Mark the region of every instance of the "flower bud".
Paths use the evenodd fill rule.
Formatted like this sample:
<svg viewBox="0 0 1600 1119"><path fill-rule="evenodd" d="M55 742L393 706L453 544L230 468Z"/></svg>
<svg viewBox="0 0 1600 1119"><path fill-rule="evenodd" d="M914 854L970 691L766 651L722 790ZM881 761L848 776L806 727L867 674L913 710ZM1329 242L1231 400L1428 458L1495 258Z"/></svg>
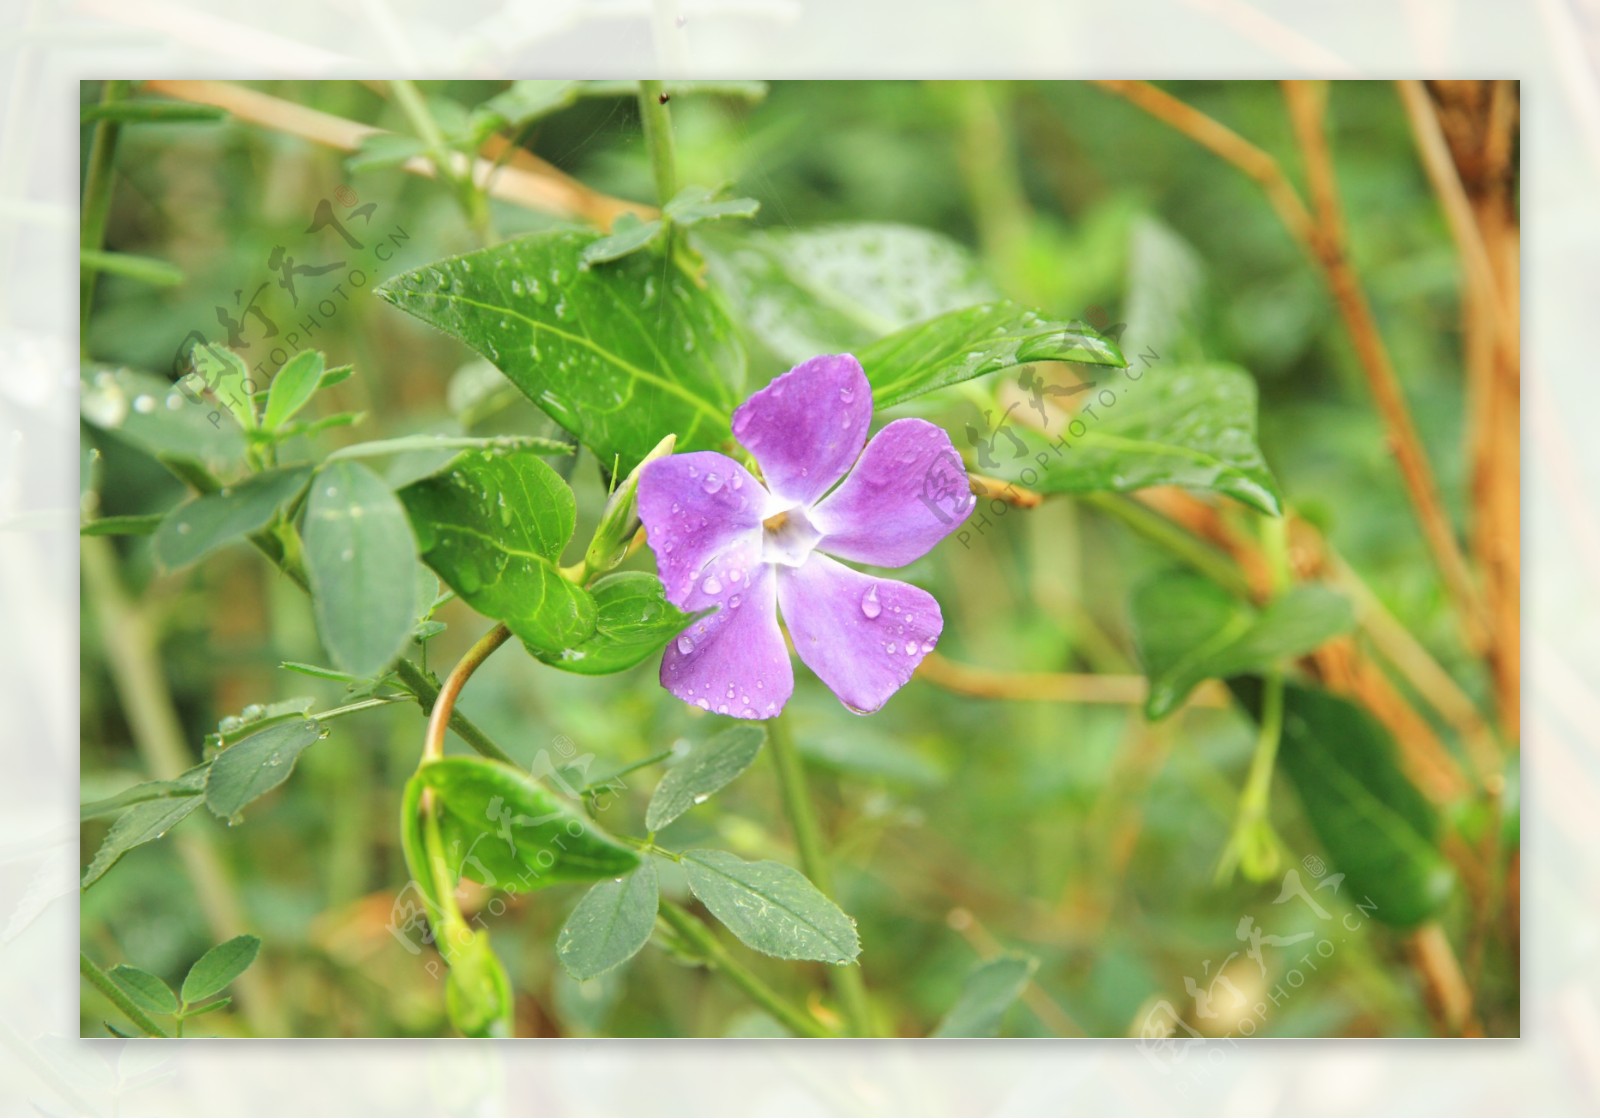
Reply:
<svg viewBox="0 0 1600 1119"><path fill-rule="evenodd" d="M468 1037L505 1037L510 1035L513 1010L512 987L503 966L491 948L486 930L478 930L458 945L449 960L450 967L446 984L446 1002L450 1020L459 1032Z"/></svg>
<svg viewBox="0 0 1600 1119"><path fill-rule="evenodd" d="M641 472L649 463L672 454L677 436L669 434L648 453L640 463L615 490L609 499L585 556L584 567L587 574L608 571L622 561L630 543L640 525L637 509L637 489Z"/></svg>

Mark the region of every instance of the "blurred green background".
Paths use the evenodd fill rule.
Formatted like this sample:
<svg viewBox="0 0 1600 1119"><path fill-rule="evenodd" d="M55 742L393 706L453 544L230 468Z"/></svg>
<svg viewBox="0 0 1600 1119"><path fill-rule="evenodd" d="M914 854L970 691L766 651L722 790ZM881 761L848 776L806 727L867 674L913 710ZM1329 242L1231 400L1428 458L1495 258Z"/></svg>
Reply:
<svg viewBox="0 0 1600 1119"><path fill-rule="evenodd" d="M773 83L763 100L707 95L673 99L680 177L759 199L764 227L877 220L929 227L969 246L1001 292L1053 315L1127 321L1127 352L1141 349L1140 303L1174 282L1193 294L1193 314L1162 342L1174 356L1226 359L1249 369L1261 388L1261 445L1289 497L1476 699L1488 697L1481 668L1463 653L1363 382L1322 281L1251 181L1163 125L1097 88L1067 83ZM1040 957L1035 987L1007 1019L1008 1034L1134 1035L1162 999L1184 1013L1220 973L1253 1005L1274 989L1304 948L1247 960L1235 932L1246 915L1282 937L1317 927L1304 909L1273 905L1278 886L1212 882L1252 746L1252 727L1230 710L1193 708L1153 728L1134 705L1002 702L956 695L916 679L874 718L851 716L808 672L797 671L794 734L817 765L824 821L837 849L839 901L860 923L866 981L897 1033L925 1034L949 1007L973 963L1006 945ZM264 939L265 1017L205 1019L215 1033L280 1027L301 1036L446 1033L440 983L387 932L394 892L406 879L395 827L399 789L417 761L423 719L399 705L335 723L332 737L304 754L292 779L231 829L199 812L173 833L205 833L248 926ZM345 186L374 206L369 229L410 234L388 262L351 250L376 281L478 244L460 211L439 184L389 168L349 171L340 153L256 126L227 122L129 127L122 137L107 247L171 261L185 280L168 288L102 275L85 348L94 359L162 372L189 330L218 333L216 309L276 278L266 261L280 244L312 265L332 255L328 238L306 233L318 202ZM1168 561L1143 541L1073 501L1005 514L966 547L952 539L906 573L940 587L949 659L996 670L1137 674L1126 611L1129 587ZM1335 85L1330 126L1354 255L1454 516L1465 517L1464 411L1457 258L1393 87L1379 82ZM156 573L143 538L116 541L119 572L160 650L153 674L169 687L195 757L219 719L252 704L308 694L333 707L340 690L278 670L280 661L323 662L306 599L250 550L236 547L177 577ZM607 978L578 985L561 973L550 945L581 889L564 886L519 898L489 924L519 993L519 1034L720 1035L762 1030L729 987L654 950ZM555 431L464 348L371 296L369 284L307 341L358 372L320 404L367 414L330 441L460 429L464 404L472 433ZM566 738L603 773L697 735L697 715L656 686L654 662L611 678L580 678L546 670L513 649L492 660L467 689L462 708L523 761ZM177 843L141 847L82 897L82 938L90 954L176 978L217 936ZM1368 920L1250 1031L1277 1036L1430 1034L1429 1013L1399 936ZM654 195L632 98L586 99L538 124L524 146L596 191L644 202ZM82 798L107 796L149 775L107 666L107 637L86 600L82 636ZM764 762L673 831L793 862L770 771ZM1279 88L1249 83L1184 83L1180 95L1299 170ZM99 458L99 516L163 512L186 490L148 457L86 427ZM348 120L407 130L381 84L257 83L252 88ZM1517 1033L1515 950L1493 945L1473 978L1486 1033ZM435 670L452 664L485 623L454 602L426 653ZM578 492L582 542L605 493L594 460L562 464ZM1319 852L1291 794L1279 788L1273 817L1296 858ZM925 398L918 410L958 434L979 412L957 392ZM817 990L821 970L752 958L752 966L782 990ZM643 774L600 821L636 830L653 779ZM429 95L468 108L501 90L503 82L426 83ZM548 216L494 202L493 223L502 238L552 224ZM297 315L275 284L261 300L284 328ZM97 1034L106 1008L89 997L82 1028ZM784 368L751 359L757 385ZM105 825L89 823L83 844L91 852Z"/></svg>

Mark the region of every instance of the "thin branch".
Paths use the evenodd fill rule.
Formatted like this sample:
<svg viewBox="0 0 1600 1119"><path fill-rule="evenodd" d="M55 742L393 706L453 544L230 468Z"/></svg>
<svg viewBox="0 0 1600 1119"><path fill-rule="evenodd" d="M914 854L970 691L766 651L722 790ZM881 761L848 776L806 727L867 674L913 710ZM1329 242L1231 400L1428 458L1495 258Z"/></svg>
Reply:
<svg viewBox="0 0 1600 1119"><path fill-rule="evenodd" d="M357 151L364 138L384 131L231 83L210 81L155 80L144 83L144 89L180 100L222 108L239 120L347 152ZM596 192L547 165L531 166L516 162L498 169L487 159L469 160L456 152L458 174L472 173L475 182L486 182L489 195L558 217L577 218L608 229L620 212L631 212L646 216L653 212L647 207ZM400 165L407 172L431 179L437 175L431 159L417 155Z"/></svg>
<svg viewBox="0 0 1600 1119"><path fill-rule="evenodd" d="M1437 484L1420 437L1411 418L1399 380L1365 294L1349 260L1342 212L1324 120L1324 88L1316 83L1286 82L1283 89L1305 163L1317 214L1317 227L1310 245L1325 274L1386 427L1392 449L1426 539L1459 615L1468 647L1477 653L1485 647L1488 631L1482 603L1463 552L1438 493Z"/></svg>
<svg viewBox="0 0 1600 1119"><path fill-rule="evenodd" d="M961 664L934 652L925 657L915 674L920 678L949 692L986 699L1142 706L1148 693L1148 682L1143 676L1036 672L1008 672ZM1226 689L1217 681L1210 681L1195 690L1187 705L1216 708L1225 707L1229 702Z"/></svg>
<svg viewBox="0 0 1600 1119"><path fill-rule="evenodd" d="M1318 212L1313 216L1275 158L1218 122L1147 82L1118 80L1095 83L1154 116L1256 180L1288 230L1322 268L1377 403L1407 489L1431 551L1459 611L1469 647L1482 649L1485 631L1481 607L1461 549L1438 498L1436 484L1375 321L1345 252L1341 231L1343 222L1321 119L1321 95L1298 82L1285 85L1295 129L1304 152Z"/></svg>

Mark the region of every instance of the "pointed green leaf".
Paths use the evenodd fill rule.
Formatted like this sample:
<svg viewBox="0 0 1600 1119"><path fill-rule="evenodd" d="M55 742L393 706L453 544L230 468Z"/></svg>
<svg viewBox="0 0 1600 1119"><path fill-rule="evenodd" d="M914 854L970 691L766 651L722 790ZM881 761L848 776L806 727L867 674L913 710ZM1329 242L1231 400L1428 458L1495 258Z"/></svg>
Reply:
<svg viewBox="0 0 1600 1119"><path fill-rule="evenodd" d="M1373 905L1372 917L1393 927L1412 928L1436 914L1453 893L1455 875L1438 847L1438 819L1432 807L1401 769L1397 749L1386 728L1360 706L1320 689L1289 684L1285 688L1284 724L1277 762L1296 789L1312 827L1325 846L1334 870L1346 874L1342 892L1350 905ZM1249 711L1259 713L1261 686L1257 678L1244 676L1229 683Z"/></svg>
<svg viewBox="0 0 1600 1119"><path fill-rule="evenodd" d="M1261 671L1308 652L1355 627L1354 613L1347 598L1326 587L1307 585L1292 588L1258 612L1202 576L1184 572L1165 572L1143 583L1134 593L1132 607L1136 644L1151 687L1145 705L1147 717L1157 720L1174 711L1202 681Z"/></svg>
<svg viewBox="0 0 1600 1119"><path fill-rule="evenodd" d="M660 579L645 572L621 572L604 576L580 593L592 599L595 612L594 632L587 638L566 646L545 646L523 639L530 653L550 666L581 675L609 674L630 668L653 656L701 614L686 614L665 600Z"/></svg>
<svg viewBox="0 0 1600 1119"><path fill-rule="evenodd" d="M301 351L282 366L272 378L264 414L263 425L268 431L276 431L296 415L311 399L321 385L325 364L323 354L315 351Z"/></svg>
<svg viewBox="0 0 1600 1119"><path fill-rule="evenodd" d="M1057 361L1121 367L1125 362L1117 346L1084 323L1051 320L1006 301L955 310L896 332L861 349L857 354L873 387L875 405L882 409L934 390L1034 362Z"/></svg>
<svg viewBox="0 0 1600 1119"><path fill-rule="evenodd" d="M617 842L570 804L539 784L531 775L504 763L469 757L449 757L423 765L412 780L434 790L442 807L440 825L452 871L498 889L517 893L567 881L591 881L626 874L640 863L638 852Z"/></svg>
<svg viewBox="0 0 1600 1119"><path fill-rule="evenodd" d="M660 220L642 221L630 212L618 215L611 233L587 245L580 255L580 268L586 270L596 265L616 260L645 248L661 234L664 228Z"/></svg>
<svg viewBox="0 0 1600 1119"><path fill-rule="evenodd" d="M718 199L714 190L701 186L690 185L683 188L663 209L666 216L676 226L689 227L708 221L734 217L747 218L754 217L761 205L757 200L749 198Z"/></svg>
<svg viewBox="0 0 1600 1119"><path fill-rule="evenodd" d="M80 888L87 888L100 878L129 850L160 838L200 806L203 799L198 793L185 796L156 799L136 804L121 815L112 826L81 879Z"/></svg>
<svg viewBox="0 0 1600 1119"><path fill-rule="evenodd" d="M475 123L489 131L505 127L519 128L536 120L573 104L581 92L580 82L566 80L518 80L511 83L510 87L479 105L473 112Z"/></svg>
<svg viewBox="0 0 1600 1119"><path fill-rule="evenodd" d="M201 463L214 471L229 468L243 457L246 441L239 427L230 421L215 422L210 418L221 409L210 401L189 399L180 388L162 377L124 368L87 366L81 374L80 411L85 422L122 440L155 458Z"/></svg>
<svg viewBox="0 0 1600 1119"><path fill-rule="evenodd" d="M747 862L728 852L709 849L695 849L683 853L683 865L691 891L740 940L753 949L778 958L815 960L838 965L850 964L859 955L860 945L854 921L798 871L776 861Z"/></svg>
<svg viewBox="0 0 1600 1119"><path fill-rule="evenodd" d="M941 1038L996 1037L1006 1012L1020 997L1038 966L1038 961L1029 955L1007 954L981 963L967 978L957 1001L931 1036Z"/></svg>
<svg viewBox="0 0 1600 1119"><path fill-rule="evenodd" d="M80 525L80 536L127 536L150 535L154 533L165 518L167 514L150 514L146 515L124 515L98 518Z"/></svg>
<svg viewBox="0 0 1600 1119"><path fill-rule="evenodd" d="M309 467L292 467L253 475L237 485L212 493L200 495L175 508L164 518L152 541L153 553L166 570L176 570L198 561L215 550L264 528L303 492L311 475Z"/></svg>
<svg viewBox="0 0 1600 1119"><path fill-rule="evenodd" d="M213 813L224 819L232 819L250 803L274 789L289 777L300 754L323 735L322 726L316 720L298 719L276 724L249 735L218 753L212 761L205 789L206 805Z"/></svg>
<svg viewBox="0 0 1600 1119"><path fill-rule="evenodd" d="M121 964L110 970L109 976L140 1008L150 1013L166 1015L175 1014L179 1008L178 999L169 986L159 977L131 965Z"/></svg>
<svg viewBox="0 0 1600 1119"><path fill-rule="evenodd" d="M345 168L352 174L395 167L405 163L412 158L426 155L428 146L416 137L386 132L373 132L362 137L356 151L345 158Z"/></svg>
<svg viewBox="0 0 1600 1119"><path fill-rule="evenodd" d="M381 479L360 462L340 461L326 465L313 479L304 522L304 549L318 631L336 666L357 676L376 676L391 664L408 644L416 621L412 600L417 578L417 545L403 506Z"/></svg>
<svg viewBox="0 0 1600 1119"><path fill-rule="evenodd" d="M229 985L254 962L261 944L258 937L246 934L234 937L210 949L191 967L182 984L181 996L184 1004L193 1004L217 994Z"/></svg>
<svg viewBox="0 0 1600 1119"><path fill-rule="evenodd" d="M156 800L191 797L203 792L210 765L208 761L189 770L172 780L155 780L137 784L113 796L82 804L80 808L80 820L87 820L117 813L133 805Z"/></svg>
<svg viewBox="0 0 1600 1119"><path fill-rule="evenodd" d="M649 940L655 925L659 900L657 875L653 863L646 859L632 872L622 877L597 884L586 893L563 926L556 943L558 958L568 973L580 981L596 978L630 960Z"/></svg>
<svg viewBox="0 0 1600 1119"><path fill-rule="evenodd" d="M994 300L998 294L966 247L930 230L887 223L843 223L790 231L695 231L694 243L702 250L716 285L754 335L777 356L792 363L829 352L855 352L883 335L957 309Z"/></svg>
<svg viewBox="0 0 1600 1119"><path fill-rule="evenodd" d="M535 452L468 451L454 460L448 470L402 489L401 495L427 563L464 601L485 616L501 620L524 642L559 658L561 651L577 647L596 633L596 605L589 594L560 575L559 559L575 528L575 502L569 487Z"/></svg>
<svg viewBox="0 0 1600 1119"><path fill-rule="evenodd" d="M667 771L652 797L646 812L646 827L651 832L659 831L730 783L751 765L765 740L765 729L758 724L742 724L728 728L693 748L687 757Z"/></svg>
<svg viewBox="0 0 1600 1119"><path fill-rule="evenodd" d="M558 231L534 235L403 274L380 286L379 293L397 306L464 341L497 365L522 391L608 464L618 457L625 474L669 431L677 434L679 451L715 447L730 438L729 416L743 393L744 357L718 301L679 266L638 255L585 271L579 268L581 255L598 237L592 232Z"/></svg>
<svg viewBox="0 0 1600 1119"><path fill-rule="evenodd" d="M1027 477L1029 487L1047 493L1127 492L1154 486L1173 485L1221 492L1272 516L1282 509L1277 485L1256 443L1257 398L1254 381L1240 369L1219 365L1168 368L1156 365L1096 376L1084 371L1085 381L1055 386L1072 390L1079 414L1053 417L1044 425L1048 435L1021 426L1013 416L998 436L968 437L968 444L993 443L990 452L1000 460L992 466L979 457L978 469L1015 481ZM1010 444L1011 433L1021 437L1021 449ZM1093 385L1092 391L1077 392L1077 384Z"/></svg>

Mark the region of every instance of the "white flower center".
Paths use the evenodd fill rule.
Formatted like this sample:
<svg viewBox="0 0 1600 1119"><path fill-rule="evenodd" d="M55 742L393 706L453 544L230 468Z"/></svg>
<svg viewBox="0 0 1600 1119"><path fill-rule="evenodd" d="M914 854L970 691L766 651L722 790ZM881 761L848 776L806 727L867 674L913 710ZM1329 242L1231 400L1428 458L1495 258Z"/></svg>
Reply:
<svg viewBox="0 0 1600 1119"><path fill-rule="evenodd" d="M774 514L764 521L762 562L798 567L805 562L822 536L811 524L800 506Z"/></svg>

